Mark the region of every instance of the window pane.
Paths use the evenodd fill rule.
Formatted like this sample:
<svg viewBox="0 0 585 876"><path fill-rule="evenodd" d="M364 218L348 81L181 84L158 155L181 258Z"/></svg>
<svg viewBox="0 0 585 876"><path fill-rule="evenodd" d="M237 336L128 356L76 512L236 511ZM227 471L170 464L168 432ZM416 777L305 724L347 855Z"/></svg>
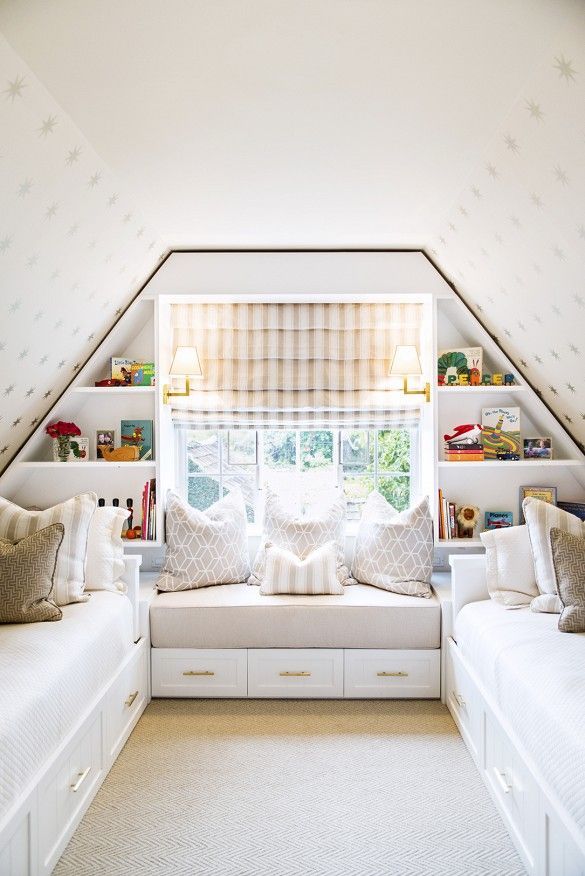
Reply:
<svg viewBox="0 0 585 876"><path fill-rule="evenodd" d="M219 484L218 479L204 476L192 476L188 478L188 501L191 506L199 510L205 510L219 499Z"/></svg>
<svg viewBox="0 0 585 876"><path fill-rule="evenodd" d="M401 511L407 509L410 504L410 476L399 476L395 477L379 477L378 490L397 511Z"/></svg>
<svg viewBox="0 0 585 876"><path fill-rule="evenodd" d="M378 431L378 466L380 472L406 472L410 470L410 435L408 431L392 429L393 430L382 430Z"/></svg>
<svg viewBox="0 0 585 876"><path fill-rule="evenodd" d="M267 430L263 432L264 442L264 462L266 466L272 469L284 469L296 466L296 434L294 431L278 430Z"/></svg>
<svg viewBox="0 0 585 876"><path fill-rule="evenodd" d="M215 474L219 472L219 461L218 432L209 430L191 430L186 433L187 451L188 473L213 473Z"/></svg>
<svg viewBox="0 0 585 876"><path fill-rule="evenodd" d="M256 438L256 430L230 430L228 434L228 463L230 466L239 465L257 465Z"/></svg>
<svg viewBox="0 0 585 876"><path fill-rule="evenodd" d="M341 434L341 463L345 472L366 472L370 463L370 447L369 432L365 430L344 430Z"/></svg>
<svg viewBox="0 0 585 876"><path fill-rule="evenodd" d="M301 431L300 436L301 458L301 466L302 470L321 468L327 467L333 465L333 432L326 430L320 430L318 431Z"/></svg>
<svg viewBox="0 0 585 876"><path fill-rule="evenodd" d="M343 482L344 492L347 503L347 519L352 520L360 519L363 506L369 493L374 489L374 482L373 477L367 476L345 476Z"/></svg>
<svg viewBox="0 0 585 876"><path fill-rule="evenodd" d="M236 487L240 489L242 493L246 507L246 513L248 522L253 523L255 520L255 508L257 496L256 480L255 475L248 470L238 471L234 474L229 474L224 477L223 486L223 495L225 495Z"/></svg>

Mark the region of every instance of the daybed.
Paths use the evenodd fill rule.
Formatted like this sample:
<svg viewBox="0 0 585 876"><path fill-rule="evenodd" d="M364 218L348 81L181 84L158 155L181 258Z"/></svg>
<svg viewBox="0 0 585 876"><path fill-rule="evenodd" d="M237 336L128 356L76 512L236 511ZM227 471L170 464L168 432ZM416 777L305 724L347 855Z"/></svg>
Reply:
<svg viewBox="0 0 585 876"><path fill-rule="evenodd" d="M103 591L92 592L88 602L63 606L63 619L57 623L4 624L0 630L0 874L49 874L147 703L148 695L148 644L137 627L139 557L125 559L128 595Z"/></svg>
<svg viewBox="0 0 585 876"><path fill-rule="evenodd" d="M532 612L528 606L511 610L489 599L485 577L485 556L451 557L453 573L453 618L447 660L446 702L505 821L529 873L553 876L582 876L585 872L585 634L565 634L558 631L558 615Z"/></svg>

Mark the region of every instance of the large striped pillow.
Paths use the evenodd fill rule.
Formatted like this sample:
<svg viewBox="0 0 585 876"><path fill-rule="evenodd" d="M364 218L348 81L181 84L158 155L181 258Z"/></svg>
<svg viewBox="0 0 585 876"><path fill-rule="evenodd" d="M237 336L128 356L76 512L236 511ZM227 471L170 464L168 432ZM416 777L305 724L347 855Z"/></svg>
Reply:
<svg viewBox="0 0 585 876"><path fill-rule="evenodd" d="M279 594L318 595L316 594L344 595L344 586L339 582L337 574L337 547L331 540L310 553L303 560L285 549L269 543L265 544L265 569L259 593L266 595Z"/></svg>
<svg viewBox="0 0 585 876"><path fill-rule="evenodd" d="M64 536L57 558L54 579L53 599L57 605L86 601L89 597L84 594L85 576L84 568L90 523L97 505L97 497L93 492L81 494L43 511L28 511L0 496L0 537L15 543L30 535L55 523L62 523L64 527Z"/></svg>

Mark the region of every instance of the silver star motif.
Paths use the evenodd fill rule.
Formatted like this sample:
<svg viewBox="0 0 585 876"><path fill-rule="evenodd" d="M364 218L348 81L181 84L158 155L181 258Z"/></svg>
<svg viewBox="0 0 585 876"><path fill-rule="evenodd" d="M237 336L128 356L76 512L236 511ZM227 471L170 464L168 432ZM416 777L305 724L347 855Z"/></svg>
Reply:
<svg viewBox="0 0 585 876"><path fill-rule="evenodd" d="M530 196L532 203L538 208L542 208L543 206L543 202L540 196L534 193L533 192Z"/></svg>
<svg viewBox="0 0 585 876"><path fill-rule="evenodd" d="M82 151L81 147L76 147L73 149L68 151L68 154L65 160L66 166L71 166L78 161L81 155Z"/></svg>
<svg viewBox="0 0 585 876"><path fill-rule="evenodd" d="M30 423L30 427L35 427L38 422L38 417L35 417Z"/></svg>
<svg viewBox="0 0 585 876"><path fill-rule="evenodd" d="M520 362L521 366L525 368L527 368L529 367L527 362L523 359L521 359Z"/></svg>
<svg viewBox="0 0 585 876"><path fill-rule="evenodd" d="M533 263L533 267L536 274L540 274L542 273L542 269L541 266L536 263Z"/></svg>
<svg viewBox="0 0 585 876"><path fill-rule="evenodd" d="M0 342L0 351L1 351L5 350L6 346L6 343L4 342Z"/></svg>
<svg viewBox="0 0 585 876"><path fill-rule="evenodd" d="M77 232L79 228L78 224L73 224L68 230L68 236L74 236Z"/></svg>
<svg viewBox="0 0 585 876"><path fill-rule="evenodd" d="M511 333L507 328L505 331L504 329L504 334L509 338L511 338Z"/></svg>
<svg viewBox="0 0 585 876"><path fill-rule="evenodd" d="M515 275L515 279L519 286L524 286L524 279L518 275Z"/></svg>
<svg viewBox="0 0 585 876"><path fill-rule="evenodd" d="M43 398L46 399L52 394L52 390L48 390L44 393Z"/></svg>
<svg viewBox="0 0 585 876"><path fill-rule="evenodd" d="M34 394L36 388L32 387L28 389L26 393L26 397L29 398Z"/></svg>
<svg viewBox="0 0 585 876"><path fill-rule="evenodd" d="M0 455L4 455L7 451L9 449L9 445L4 445L0 450Z"/></svg>
<svg viewBox="0 0 585 876"><path fill-rule="evenodd" d="M555 57L555 62L553 66L558 70L561 78L568 82L575 79L575 76L577 72L573 67L571 61L565 59L563 54L561 53L560 57Z"/></svg>
<svg viewBox="0 0 585 876"><path fill-rule="evenodd" d="M29 352L29 351L26 347L25 349L21 351L18 357L21 361L25 359L28 356Z"/></svg>
<svg viewBox="0 0 585 876"><path fill-rule="evenodd" d="M516 140L509 134L504 136L504 141L508 150L512 151L513 153L517 153L519 150L519 146Z"/></svg>
<svg viewBox="0 0 585 876"><path fill-rule="evenodd" d="M7 86L3 93L6 94L6 99L10 99L12 104L17 97L22 97L22 92L24 88L28 87L24 77L17 75L13 81L8 80Z"/></svg>
<svg viewBox="0 0 585 876"><path fill-rule="evenodd" d="M554 386L549 386L549 390L553 395L557 396L558 394L558 392Z"/></svg>
<svg viewBox="0 0 585 876"><path fill-rule="evenodd" d="M498 177L498 173L496 167L492 164L488 162L486 165L486 169L489 175L492 179L497 179Z"/></svg>
<svg viewBox="0 0 585 876"><path fill-rule="evenodd" d="M32 186L32 180L27 178L19 185L18 190L18 196L22 198L29 194Z"/></svg>
<svg viewBox="0 0 585 876"><path fill-rule="evenodd" d="M76 326L72 332L72 336L76 336L79 332L80 331L80 327L78 326Z"/></svg>
<svg viewBox="0 0 585 876"><path fill-rule="evenodd" d="M453 232L456 232L456 228L453 223L450 222L448 225L449 229Z"/></svg>
<svg viewBox="0 0 585 876"><path fill-rule="evenodd" d="M12 242L12 239L9 235L0 240L0 253L6 253L10 247Z"/></svg>
<svg viewBox="0 0 585 876"><path fill-rule="evenodd" d="M59 278L60 274L60 273L59 269L55 269L52 273L50 278L52 282Z"/></svg>
<svg viewBox="0 0 585 876"><path fill-rule="evenodd" d="M48 134L52 134L54 129L56 126L58 121L56 117L50 114L42 123L39 129L40 136L46 137Z"/></svg>
<svg viewBox="0 0 585 876"><path fill-rule="evenodd" d="M137 237L139 238L143 236L145 230L144 226L141 226L138 230L136 234ZM467 213L466 213L463 215L467 215Z"/></svg>
<svg viewBox="0 0 585 876"><path fill-rule="evenodd" d="M567 382L566 386L568 390L572 393L575 393L576 391L575 387L572 384L568 383Z"/></svg>
<svg viewBox="0 0 585 876"><path fill-rule="evenodd" d="M63 326L63 319L59 319L54 325L54 329L58 329Z"/></svg>
<svg viewBox="0 0 585 876"><path fill-rule="evenodd" d="M88 247L88 249L95 249L97 242L95 239L93 239L89 242Z"/></svg>
<svg viewBox="0 0 585 876"><path fill-rule="evenodd" d="M45 218L48 220L52 219L56 214L59 207L58 203L54 202L48 207L45 214Z"/></svg>
<svg viewBox="0 0 585 876"><path fill-rule="evenodd" d="M560 308L556 305L552 305L551 308L551 310L556 314L554 315L561 316L561 312Z"/></svg>
<svg viewBox="0 0 585 876"><path fill-rule="evenodd" d="M81 365L80 363L75 363L72 369L74 371L76 371L80 369Z"/></svg>
<svg viewBox="0 0 585 876"><path fill-rule="evenodd" d="M535 361L539 364L543 364L543 360L542 359L539 355L535 355L534 357Z"/></svg>
<svg viewBox="0 0 585 876"><path fill-rule="evenodd" d="M119 197L117 193L113 193L109 198L107 203L108 203L109 208L115 205L118 200Z"/></svg>
<svg viewBox="0 0 585 876"><path fill-rule="evenodd" d="M542 324L542 320L540 316L538 314L534 314L533 317L534 321L538 323L538 324Z"/></svg>
<svg viewBox="0 0 585 876"><path fill-rule="evenodd" d="M570 351L574 354L578 356L580 351L579 350L574 344L570 344L569 347Z"/></svg>
<svg viewBox="0 0 585 876"><path fill-rule="evenodd" d="M442 236L440 236L439 239L440 242L443 246L446 245L446 239Z"/></svg>
<svg viewBox="0 0 585 876"><path fill-rule="evenodd" d="M15 384L10 384L9 386L5 388L4 393L4 397L8 396L13 392L15 388Z"/></svg>
<svg viewBox="0 0 585 876"><path fill-rule="evenodd" d="M60 360L57 367L60 369L66 364L66 360Z"/></svg>
<svg viewBox="0 0 585 876"><path fill-rule="evenodd" d="M481 199L482 196L480 191L478 187L472 185L471 190L471 191L476 199Z"/></svg>
<svg viewBox="0 0 585 876"><path fill-rule="evenodd" d="M577 231L578 229L578 234L581 239L585 239L585 225L579 225Z"/></svg>
<svg viewBox="0 0 585 876"><path fill-rule="evenodd" d="M20 308L21 304L21 299L17 299L9 305L9 312L12 314L16 313L16 311Z"/></svg>
<svg viewBox="0 0 585 876"><path fill-rule="evenodd" d="M100 172L96 172L89 178L88 183L89 188L94 188L100 182L101 178L101 174Z"/></svg>
<svg viewBox="0 0 585 876"><path fill-rule="evenodd" d="M20 417L13 421L12 424L12 428L13 428L17 427L20 423L21 422L21 418Z"/></svg>
<svg viewBox="0 0 585 876"><path fill-rule="evenodd" d="M552 358L556 360L557 362L560 358L560 357L557 351L553 350L551 350L550 353Z"/></svg>
<svg viewBox="0 0 585 876"><path fill-rule="evenodd" d="M494 236L495 239L498 244L503 245L504 242L503 239L499 233L496 233Z"/></svg>
<svg viewBox="0 0 585 876"><path fill-rule="evenodd" d="M131 222L130 221L133 215L130 213L128 213L124 215L122 221L125 223Z"/></svg>
<svg viewBox="0 0 585 876"><path fill-rule="evenodd" d="M46 354L42 356L39 362L40 366L41 365L45 364L48 360L49 356Z"/></svg>
<svg viewBox="0 0 585 876"><path fill-rule="evenodd" d="M524 324L520 321L517 324L520 330L525 331L526 329Z"/></svg>
<svg viewBox="0 0 585 876"><path fill-rule="evenodd" d="M581 296L577 294L576 293L573 297L573 298L576 304L580 307L584 307L585 305L585 299Z"/></svg>
<svg viewBox="0 0 585 876"><path fill-rule="evenodd" d="M538 121L542 121L544 117L544 114L541 109L539 104L532 100L526 100L526 108L527 108L531 118L533 118Z"/></svg>
<svg viewBox="0 0 585 876"><path fill-rule="evenodd" d="M90 342L93 340L94 336L94 334L92 333L87 337L87 341Z"/></svg>
<svg viewBox="0 0 585 876"><path fill-rule="evenodd" d="M481 253L484 257L489 259L490 257L490 255L488 251L483 247L480 250Z"/></svg>
<svg viewBox="0 0 585 876"><path fill-rule="evenodd" d="M558 246L554 246L552 251L557 258L561 260L564 260L565 256L563 249Z"/></svg>
<svg viewBox="0 0 585 876"><path fill-rule="evenodd" d="M27 267L31 268L37 264L39 259L39 258L38 254L32 254L27 260Z"/></svg>
<svg viewBox="0 0 585 876"><path fill-rule="evenodd" d="M156 242L154 241L153 241L148 245L147 249L148 251L152 250L155 246Z"/></svg>
<svg viewBox="0 0 585 876"><path fill-rule="evenodd" d="M509 217L512 224L513 224L515 228L520 229L521 225L520 221L517 216L513 215Z"/></svg>
<svg viewBox="0 0 585 876"><path fill-rule="evenodd" d="M568 177L565 171L557 164L554 169L554 173L555 175L556 181L564 185L568 185Z"/></svg>

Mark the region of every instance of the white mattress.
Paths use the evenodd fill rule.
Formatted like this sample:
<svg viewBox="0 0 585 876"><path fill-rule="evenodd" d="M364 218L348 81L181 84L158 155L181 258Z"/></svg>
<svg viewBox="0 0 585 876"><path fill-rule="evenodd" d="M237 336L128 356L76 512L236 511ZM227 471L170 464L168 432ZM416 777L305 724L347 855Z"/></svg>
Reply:
<svg viewBox="0 0 585 876"><path fill-rule="evenodd" d="M585 831L585 634L571 634L558 632L558 615L531 612L528 607L510 611L490 600L467 604L456 617L455 638L463 655L482 682L486 690L498 704L522 743L538 765L543 776L580 828Z"/></svg>
<svg viewBox="0 0 585 876"><path fill-rule="evenodd" d="M62 621L19 625L0 625L0 822L10 806L79 719L110 678L132 645L132 611L130 601L123 595L104 591L92 593L89 602L64 606Z"/></svg>

